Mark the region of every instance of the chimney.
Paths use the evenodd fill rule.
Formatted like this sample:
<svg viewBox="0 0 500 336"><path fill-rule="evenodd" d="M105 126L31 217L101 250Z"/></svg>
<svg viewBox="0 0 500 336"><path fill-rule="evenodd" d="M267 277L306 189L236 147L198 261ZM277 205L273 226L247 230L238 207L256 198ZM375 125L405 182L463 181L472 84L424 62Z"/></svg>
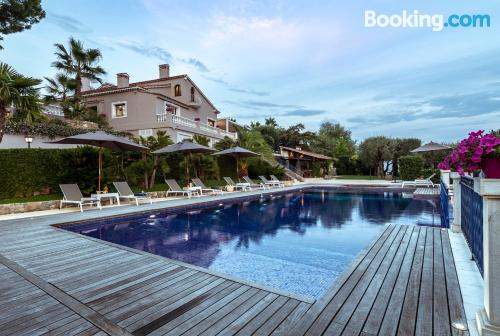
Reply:
<svg viewBox="0 0 500 336"><path fill-rule="evenodd" d="M91 90L90 82L89 78L85 77L82 77L81 80L81 90L82 92Z"/></svg>
<svg viewBox="0 0 500 336"><path fill-rule="evenodd" d="M170 77L169 66L169 64L162 64L160 65L159 66L159 79L166 78Z"/></svg>
<svg viewBox="0 0 500 336"><path fill-rule="evenodd" d="M118 73L117 76L117 87L120 88L125 88L129 86L129 75L126 73Z"/></svg>

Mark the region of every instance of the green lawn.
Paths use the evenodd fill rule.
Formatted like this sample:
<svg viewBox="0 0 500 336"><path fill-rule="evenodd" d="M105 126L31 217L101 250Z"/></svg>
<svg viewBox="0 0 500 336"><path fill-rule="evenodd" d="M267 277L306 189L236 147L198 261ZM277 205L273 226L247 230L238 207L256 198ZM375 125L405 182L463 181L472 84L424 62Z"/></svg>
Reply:
<svg viewBox="0 0 500 336"><path fill-rule="evenodd" d="M341 175L337 176L337 179L352 180L380 180L380 178L375 176L359 175Z"/></svg>
<svg viewBox="0 0 500 336"><path fill-rule="evenodd" d="M61 200L62 196L58 194L53 194L51 195L41 195L28 197L18 198L0 199L0 204L23 203L30 202L46 201L53 200Z"/></svg>

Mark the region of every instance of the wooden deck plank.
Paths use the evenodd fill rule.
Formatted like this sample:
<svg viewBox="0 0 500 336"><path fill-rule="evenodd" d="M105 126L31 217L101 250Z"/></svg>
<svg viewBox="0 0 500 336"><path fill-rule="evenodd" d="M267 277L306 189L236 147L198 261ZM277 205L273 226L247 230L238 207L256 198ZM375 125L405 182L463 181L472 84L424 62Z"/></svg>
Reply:
<svg viewBox="0 0 500 336"><path fill-rule="evenodd" d="M274 301L279 297L275 293L270 293L261 300L249 309L247 310L236 319L219 332L218 333L219 336L224 336L222 335L230 336L234 335L249 323L261 312L266 308ZM209 334L211 329L208 329L204 334Z"/></svg>
<svg viewBox="0 0 500 336"><path fill-rule="evenodd" d="M312 305L304 302L300 302L299 304L272 333L271 335L275 336L278 335L282 335L290 331L291 326L294 326L307 312Z"/></svg>
<svg viewBox="0 0 500 336"><path fill-rule="evenodd" d="M460 287L454 261L448 232L444 230L441 233L445 274L447 288L446 288L448 300L448 307L451 323L455 322L467 326L467 319L465 313ZM460 331L453 327L451 330L452 335L456 336L461 335L468 335L469 332Z"/></svg>
<svg viewBox="0 0 500 336"><path fill-rule="evenodd" d="M0 227L0 251L5 251L4 259L18 264L20 274L11 272L9 267L0 265L0 299L6 305L0 306L0 322L12 332L34 335L49 334L53 335L104 334L103 328L110 333L142 335L233 335L316 335L362 335L367 336L423 333L429 330L437 336L454 330L449 326L452 321L465 321L465 315L447 232L432 228L390 225L377 237L320 299L313 304L231 279L154 256L46 227L38 229L33 225L20 234L14 232L15 226ZM438 303L448 302L449 312L438 308ZM431 302L421 307L422 300ZM425 318L430 318L431 323L423 323ZM34 286L26 277L41 287ZM430 276L426 271L430 267Z"/></svg>
<svg viewBox="0 0 500 336"><path fill-rule="evenodd" d="M437 229L433 229L433 240L434 244L433 253L434 251L433 284L433 332L435 336L447 336L451 334L450 323L449 310L444 308L448 308L447 287L445 273L445 267L443 257L443 253L441 236L441 232Z"/></svg>
<svg viewBox="0 0 500 336"><path fill-rule="evenodd" d="M433 286L434 288L433 280L434 236L431 228L426 228L426 241L424 255L420 288L420 294L418 304L417 318L415 332L418 335L431 335L433 331Z"/></svg>
<svg viewBox="0 0 500 336"><path fill-rule="evenodd" d="M147 324L134 331L134 336L142 336L149 335L152 333L186 312L191 310L198 306L206 300L227 286L228 281L220 281L216 281L205 288L206 292L198 292L198 294L194 294L191 298L186 298L177 302L167 310L163 311L161 316L153 320Z"/></svg>
<svg viewBox="0 0 500 336"><path fill-rule="evenodd" d="M408 226L404 231L402 230L400 238L395 240L389 251L384 258L384 260L376 274L371 281L367 289L355 310L350 315L348 323L346 325L350 333L360 334L367 319L384 284L394 282L400 269L400 265L407 251L408 245L414 229L412 226ZM342 320L338 319L334 322L342 323ZM385 312L385 307L381 307ZM365 327L365 332L367 332Z"/></svg>
<svg viewBox="0 0 500 336"><path fill-rule="evenodd" d="M240 316L250 309L255 305L266 297L267 293L263 291L257 291L256 293L236 307L230 310L225 310L222 318L218 319L211 324L206 323L200 324L189 330L189 335L215 335L217 334Z"/></svg>
<svg viewBox="0 0 500 336"><path fill-rule="evenodd" d="M250 287L236 283L234 283L212 298L207 300L191 310L166 324L151 334L151 336L166 335L180 335L202 321L216 311L229 304L238 297L250 289Z"/></svg>
<svg viewBox="0 0 500 336"><path fill-rule="evenodd" d="M366 259L366 263L361 267L357 268L351 275L345 284L335 294L334 298L329 302L327 306L320 314L316 321L312 324L311 328L304 334L313 336L316 335L321 335L328 327L332 320L340 309L341 309L345 301L348 300L350 294L356 287L358 283L366 273L373 274L376 270L382 261L386 251L388 250L401 228L400 226L395 226L386 239L381 244L380 249L377 249L372 257Z"/></svg>
<svg viewBox="0 0 500 336"><path fill-rule="evenodd" d="M383 244L386 239L395 228L389 225L364 252L362 250L361 254L331 287L327 291L319 300L314 303L303 317L296 321L296 322L292 329L287 331L290 335L295 335L299 336L304 335L311 326L315 323L329 323L329 312L325 312L327 306L341 288L354 276L361 276L368 267L371 261ZM325 321L318 321L322 319Z"/></svg>
<svg viewBox="0 0 500 336"><path fill-rule="evenodd" d="M271 335L296 308L297 308L300 303L300 301L293 299L289 299L286 303L275 312L273 313L271 317L256 330L253 334L254 335L258 336Z"/></svg>
<svg viewBox="0 0 500 336"><path fill-rule="evenodd" d="M185 289L187 285L192 283L193 279L201 279L201 275L191 270L182 270L171 277L167 277L164 281L160 281L156 284L148 286L142 291L127 293L113 300L106 302L102 305L98 305L93 307L113 319L126 315L132 317L133 313L130 306L147 308L162 300L171 296L177 291L179 286L184 285Z"/></svg>
<svg viewBox="0 0 500 336"><path fill-rule="evenodd" d="M247 323L247 324L236 334L240 336L245 335L252 335L262 326L280 309L290 300L285 297L281 296L278 297L270 304L266 307L256 316Z"/></svg>
<svg viewBox="0 0 500 336"><path fill-rule="evenodd" d="M414 254L420 231L418 228L414 228L402 259L394 262L391 266L389 273L382 286L379 292L363 328L363 333L378 335L381 326L385 316L388 321L395 321L399 320L400 315L405 295L408 278L410 274ZM391 331L385 329L383 335L396 334L397 326ZM406 248L402 244L401 249Z"/></svg>
<svg viewBox="0 0 500 336"><path fill-rule="evenodd" d="M401 227L399 231L384 254L378 256L381 262L374 266L373 272L366 272L361 278L335 317L331 322L345 326L349 321L361 332L366 316L369 312L372 304L386 276L395 255L408 229L407 227ZM326 334L341 334L341 328L335 328L335 331L330 332L326 330ZM378 253L384 253L382 251Z"/></svg>
<svg viewBox="0 0 500 336"><path fill-rule="evenodd" d="M186 306L193 307L210 295L210 290L224 282L225 280L221 278L217 278L209 275L207 278L194 285L190 288L175 295L155 306L149 310L149 314L140 318L136 316L120 323L127 326L129 329L134 331L143 327L146 325L153 323L179 308Z"/></svg>

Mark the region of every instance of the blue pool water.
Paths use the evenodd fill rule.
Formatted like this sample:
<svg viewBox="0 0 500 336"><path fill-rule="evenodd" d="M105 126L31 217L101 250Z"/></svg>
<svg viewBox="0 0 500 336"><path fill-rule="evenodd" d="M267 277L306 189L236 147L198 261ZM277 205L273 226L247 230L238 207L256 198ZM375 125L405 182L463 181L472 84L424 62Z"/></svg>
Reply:
<svg viewBox="0 0 500 336"><path fill-rule="evenodd" d="M312 298L319 298L335 279L387 223L408 224L438 225L439 219L435 205L430 201L415 200L396 193L340 193L324 191L285 194L266 199L262 198L235 204L220 204L187 213L160 212L137 215L132 218L119 218L111 221L69 226L68 230L174 259L271 287Z"/></svg>

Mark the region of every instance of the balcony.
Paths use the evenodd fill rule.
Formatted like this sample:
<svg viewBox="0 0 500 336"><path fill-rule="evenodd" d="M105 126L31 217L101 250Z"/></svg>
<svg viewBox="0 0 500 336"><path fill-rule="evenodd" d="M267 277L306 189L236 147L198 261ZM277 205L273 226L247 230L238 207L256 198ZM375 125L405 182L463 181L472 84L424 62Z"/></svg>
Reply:
<svg viewBox="0 0 500 336"><path fill-rule="evenodd" d="M175 129L180 129L188 131L205 136L219 138L221 139L227 136L232 139L237 139L237 133L230 132L226 132L226 131L191 119L179 116L168 113L164 114L157 114L157 122L164 124Z"/></svg>
<svg viewBox="0 0 500 336"><path fill-rule="evenodd" d="M195 98L187 103L187 105L188 105L195 108L199 108L201 106L202 102L200 98L199 97L195 97Z"/></svg>

